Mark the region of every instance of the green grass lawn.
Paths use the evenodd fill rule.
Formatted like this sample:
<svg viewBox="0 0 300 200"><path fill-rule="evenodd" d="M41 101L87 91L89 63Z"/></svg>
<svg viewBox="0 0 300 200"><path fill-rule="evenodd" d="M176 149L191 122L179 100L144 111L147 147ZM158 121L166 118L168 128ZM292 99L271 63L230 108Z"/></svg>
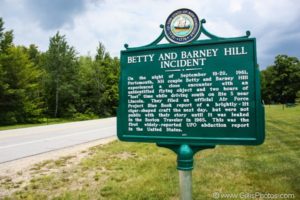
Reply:
<svg viewBox="0 0 300 200"><path fill-rule="evenodd" d="M25 186L21 186L4 178L0 179L0 185L9 189L21 187L16 192L3 199L54 199L58 200L67 199L96 199L119 200L127 199L136 200L151 200L178 199L179 194L178 181L178 172L176 168L176 155L169 150L157 147L153 144L137 143L128 143L116 141L107 145L94 147L87 151L88 155L77 164L69 166L73 157L67 157L52 161L46 161L33 167L32 172L33 176ZM195 157L195 164L193 172L193 196L194 200L203 199L213 199L213 193L218 192L223 194L230 193L237 194L254 193L258 192L263 193L278 194L285 193L294 195L294 199L300 199L300 107L285 108L283 111L281 106L266 106L266 126L267 130L265 144L258 146L218 146L214 149L199 152ZM49 174L44 172L57 169ZM233 199L243 199L238 197Z"/></svg>

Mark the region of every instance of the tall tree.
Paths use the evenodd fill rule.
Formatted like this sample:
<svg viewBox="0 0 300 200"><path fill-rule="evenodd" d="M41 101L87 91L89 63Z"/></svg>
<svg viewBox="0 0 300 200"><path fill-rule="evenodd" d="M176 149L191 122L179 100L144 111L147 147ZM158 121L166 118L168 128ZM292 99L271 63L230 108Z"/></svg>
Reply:
<svg viewBox="0 0 300 200"><path fill-rule="evenodd" d="M58 117L71 115L72 113L76 111L74 107L76 100L78 97L77 82L78 72L78 63L75 50L73 47L69 46L64 35L60 35L58 31L54 36L50 38L50 42L49 47L45 55L44 63L46 72L47 72L45 84L47 96L48 107L50 114L54 117Z"/></svg>
<svg viewBox="0 0 300 200"><path fill-rule="evenodd" d="M0 123L5 124L20 123L37 121L42 111L41 104L41 100L37 93L39 86L37 81L40 76L40 72L30 60L25 47L17 47L13 45L13 35L12 31L8 31L4 32L3 21L0 17L0 111Z"/></svg>
<svg viewBox="0 0 300 200"><path fill-rule="evenodd" d="M2 116L4 112L3 110L5 107L5 101L6 97L5 97L8 92L8 87L9 87L8 83L5 82L6 73L5 69L3 65L3 60L6 54L8 47L12 45L12 39L9 38L12 38L7 35L9 35L8 33L10 32L5 32L4 26L4 22L1 17L0 20L0 109L2 112ZM1 116L1 112L0 114Z"/></svg>
<svg viewBox="0 0 300 200"><path fill-rule="evenodd" d="M261 72L262 84L262 96L264 100L268 103L273 102L285 104L283 103L293 103L295 100L297 92L300 90L300 63L297 57L290 57L286 55L278 55L275 59L274 65L271 66Z"/></svg>
<svg viewBox="0 0 300 200"><path fill-rule="evenodd" d="M4 27L4 22L2 18L0 18L0 54L2 54L6 53L6 52L9 48L10 47L13 45L13 32L12 30L8 31L3 31L5 30Z"/></svg>
<svg viewBox="0 0 300 200"><path fill-rule="evenodd" d="M97 82L97 78L99 74L95 71L94 66L94 62L91 56L81 56L79 59L79 67L80 65L79 75L78 86L80 90L80 101L78 102L77 109L79 112L87 114L89 113L94 114L96 113L96 110L94 106L96 104L97 100L97 91L98 85L96 84Z"/></svg>
<svg viewBox="0 0 300 200"><path fill-rule="evenodd" d="M274 69L273 67L269 67L262 71L261 71L260 75L261 79L261 93L262 99L263 99L265 104L270 104L275 102L274 97L274 92L272 88L274 84L273 81L274 73Z"/></svg>
<svg viewBox="0 0 300 200"><path fill-rule="evenodd" d="M118 92L119 70L119 66L120 66L118 58L112 58L108 52L106 52L103 44L99 43L99 45L97 49L97 54L95 58L95 65L99 68L101 77L100 78L101 82L100 86L100 94L99 105L102 105L101 106L98 111L99 116L111 116L116 114L116 111L118 103Z"/></svg>
<svg viewBox="0 0 300 200"><path fill-rule="evenodd" d="M100 41L98 44L97 51L97 53L95 57L95 60L98 61L103 61L103 60L105 56L105 52L106 54L105 49L104 43L103 45Z"/></svg>
<svg viewBox="0 0 300 200"><path fill-rule="evenodd" d="M32 122L37 121L43 111L42 106L42 100L39 94L40 89L41 91L40 85L38 81L41 75L41 71L31 62L28 55L23 47L10 47L6 56L2 61L6 69L6 73L5 82L9 85L8 90L8 94L6 97L6 108L10 114L13 114L16 121L21 123L28 122Z"/></svg>
<svg viewBox="0 0 300 200"><path fill-rule="evenodd" d="M275 99L279 102L281 103L294 102L296 95L297 91L300 90L300 69L299 60L295 57L291 57L284 55L278 55L275 59L274 71L273 84L273 90L275 94Z"/></svg>
<svg viewBox="0 0 300 200"><path fill-rule="evenodd" d="M37 46L33 44L31 44L28 49L27 47L26 50L29 56L29 58L35 65L39 65L40 64L41 56L41 52L39 51Z"/></svg>
<svg viewBox="0 0 300 200"><path fill-rule="evenodd" d="M91 112L101 117L116 115L116 109L118 101L118 90L119 68L119 59L115 58L111 58L108 52L106 52L103 44L100 42L94 60L90 57L80 57L80 73L81 93L81 99L82 101L80 110L85 110L84 112L90 113Z"/></svg>

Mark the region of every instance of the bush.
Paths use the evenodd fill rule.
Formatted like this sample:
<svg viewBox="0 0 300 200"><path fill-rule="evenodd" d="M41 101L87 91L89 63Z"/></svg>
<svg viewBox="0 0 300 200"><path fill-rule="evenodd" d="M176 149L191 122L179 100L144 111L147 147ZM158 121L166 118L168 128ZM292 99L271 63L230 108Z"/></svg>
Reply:
<svg viewBox="0 0 300 200"><path fill-rule="evenodd" d="M76 113L73 115L73 119L76 120L87 120L94 119L98 118L97 115L96 115L92 113L84 113L86 114L80 113Z"/></svg>

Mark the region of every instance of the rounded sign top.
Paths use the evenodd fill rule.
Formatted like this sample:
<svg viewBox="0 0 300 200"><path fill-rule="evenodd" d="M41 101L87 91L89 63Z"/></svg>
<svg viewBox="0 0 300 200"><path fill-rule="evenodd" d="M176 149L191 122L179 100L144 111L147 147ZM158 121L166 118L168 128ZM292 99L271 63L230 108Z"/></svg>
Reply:
<svg viewBox="0 0 300 200"><path fill-rule="evenodd" d="M178 9L171 13L167 19L164 27L164 31L167 38L170 42L180 44L186 43L190 42L196 38L198 34L200 29L200 25L198 17L193 11L189 9L184 8L182 9Z"/></svg>

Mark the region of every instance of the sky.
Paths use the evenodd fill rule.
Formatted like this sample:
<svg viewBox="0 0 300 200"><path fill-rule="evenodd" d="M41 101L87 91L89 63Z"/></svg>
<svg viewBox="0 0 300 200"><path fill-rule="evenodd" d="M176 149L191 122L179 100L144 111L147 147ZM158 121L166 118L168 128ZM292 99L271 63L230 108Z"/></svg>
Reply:
<svg viewBox="0 0 300 200"><path fill-rule="evenodd" d="M98 43L102 41L110 55L119 57L120 50L124 50L124 44L128 43L130 47L136 47L148 44L155 40L161 32L159 25L164 23L170 13L181 8L188 8L194 11L200 19L206 19L205 28L210 32L221 37L232 37L243 36L247 30L251 30L251 37L257 38L257 51L258 63L262 69L273 64L276 55L283 54L300 58L300 4L298 0L139 0L18 0L0 0L0 16L4 21L6 30L14 30L14 44L28 46L35 43L41 51L47 51L49 44L49 40L57 31L66 36L69 45L74 46L79 55L95 55Z"/></svg>

